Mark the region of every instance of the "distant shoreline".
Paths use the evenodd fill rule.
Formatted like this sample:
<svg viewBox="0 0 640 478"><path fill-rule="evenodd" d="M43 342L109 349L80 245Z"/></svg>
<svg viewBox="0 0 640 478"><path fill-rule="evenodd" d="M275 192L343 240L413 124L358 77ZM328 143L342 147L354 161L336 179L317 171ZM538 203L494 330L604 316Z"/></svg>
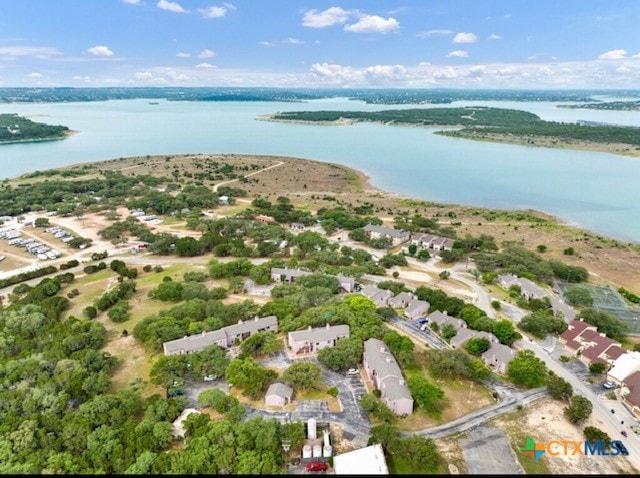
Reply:
<svg viewBox="0 0 640 478"><path fill-rule="evenodd" d="M12 144L33 143L42 142L63 140L67 138L76 134L80 133L79 131L69 130L70 131L65 131L62 137L35 138L31 139L8 140L4 141L0 141L0 145Z"/></svg>

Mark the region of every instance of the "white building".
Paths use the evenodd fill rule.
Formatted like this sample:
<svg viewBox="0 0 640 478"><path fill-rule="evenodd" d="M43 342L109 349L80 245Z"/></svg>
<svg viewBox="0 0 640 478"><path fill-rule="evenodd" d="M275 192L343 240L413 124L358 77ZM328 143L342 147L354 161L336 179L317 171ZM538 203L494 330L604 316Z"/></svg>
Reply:
<svg viewBox="0 0 640 478"><path fill-rule="evenodd" d="M364 448L339 455L334 456L333 462L334 468L335 475L360 475L364 476L371 475L388 475L389 471L381 444L376 444Z"/></svg>

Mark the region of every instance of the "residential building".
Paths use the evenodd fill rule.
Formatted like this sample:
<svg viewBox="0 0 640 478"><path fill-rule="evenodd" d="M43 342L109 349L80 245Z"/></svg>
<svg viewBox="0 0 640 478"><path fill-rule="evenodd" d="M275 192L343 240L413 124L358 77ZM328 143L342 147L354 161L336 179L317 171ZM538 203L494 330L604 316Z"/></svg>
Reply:
<svg viewBox="0 0 640 478"><path fill-rule="evenodd" d="M353 292L353 291L355 287L355 280L354 278L349 276L345 276L341 274L337 274L336 277L340 283L340 287L344 292L349 293Z"/></svg>
<svg viewBox="0 0 640 478"><path fill-rule="evenodd" d="M519 278L519 283L521 290L521 295L528 299L541 299L549 295L548 291L543 289L528 279L524 278Z"/></svg>
<svg viewBox="0 0 640 478"><path fill-rule="evenodd" d="M393 298L393 292L385 289L381 289L374 285L368 285L362 289L361 293L374 302L377 307L385 307L389 305L389 301Z"/></svg>
<svg viewBox="0 0 640 478"><path fill-rule="evenodd" d="M627 377L624 382L623 386L620 391L620 394L626 404L630 407L632 412L636 415L640 415L640 371L636 371Z"/></svg>
<svg viewBox="0 0 640 478"><path fill-rule="evenodd" d="M410 319L417 319L426 316L430 306L430 303L426 301L416 299L412 299L407 305L404 311L406 317Z"/></svg>
<svg viewBox="0 0 640 478"><path fill-rule="evenodd" d="M624 382L625 379L634 373L640 371L640 352L633 351L622 354L615 360L612 367L608 372L608 379L620 385Z"/></svg>
<svg viewBox="0 0 640 478"><path fill-rule="evenodd" d="M466 322L460 319L448 316L447 312L435 311L428 315L428 324L436 323L438 325L438 329L441 330L445 325L450 324L457 331L463 328L466 328Z"/></svg>
<svg viewBox="0 0 640 478"><path fill-rule="evenodd" d="M299 269L277 268L271 268L271 279L277 282L289 282L293 283L299 277L310 275L312 274L312 272L304 271Z"/></svg>
<svg viewBox="0 0 640 478"><path fill-rule="evenodd" d="M216 345L222 348L227 348L239 342L256 333L264 331L277 332L277 316L269 316L262 318L257 317L252 320L243 321L241 320L236 324L213 331L205 332L166 342L162 345L166 356L173 355L186 354L198 351L210 346Z"/></svg>
<svg viewBox="0 0 640 478"><path fill-rule="evenodd" d="M376 444L371 446L334 456L333 460L334 472L337 475L359 475L363 476L376 475L388 475L389 471L381 444Z"/></svg>
<svg viewBox="0 0 640 478"><path fill-rule="evenodd" d="M275 222L275 218L270 216L264 215L256 215L253 219L261 223L271 223Z"/></svg>
<svg viewBox="0 0 640 478"><path fill-rule="evenodd" d="M218 204L221 205L228 205L229 203L229 197L225 195L218 197Z"/></svg>
<svg viewBox="0 0 640 478"><path fill-rule="evenodd" d="M277 382L270 385L266 393L265 398L265 404L268 406L284 406L291 403L293 396L294 392L293 388L286 384Z"/></svg>
<svg viewBox="0 0 640 478"><path fill-rule="evenodd" d="M377 339L371 338L364 343L363 364L368 376L372 381L375 387L381 391L381 399L396 415L410 415L413 410L413 398L395 358L388 349L385 343Z"/></svg>
<svg viewBox="0 0 640 478"><path fill-rule="evenodd" d="M302 223L298 222L294 222L290 224L290 228L295 231L304 231L305 229L305 225Z"/></svg>
<svg viewBox="0 0 640 478"><path fill-rule="evenodd" d="M481 355L484 362L498 373L502 374L506 374L508 363L515 357L515 351L511 348L503 344L493 342L488 350Z"/></svg>
<svg viewBox="0 0 640 478"><path fill-rule="evenodd" d="M314 328L309 327L308 329L296 331L292 331L288 333L288 344L291 351L296 354L307 353L316 353L320 350L326 347L332 347L336 345L337 341L343 338L349 338L350 334L349 325L339 325L331 326L327 323L326 327Z"/></svg>
<svg viewBox="0 0 640 478"><path fill-rule="evenodd" d="M512 286L514 285L518 285L519 287L519 280L517 276L513 274L504 274L498 276L498 282L503 288L508 289Z"/></svg>
<svg viewBox="0 0 640 478"><path fill-rule="evenodd" d="M412 293L406 292L402 292L397 295L389 300L389 306L396 308L405 308L411 301L415 299L415 297Z"/></svg>
<svg viewBox="0 0 640 478"><path fill-rule="evenodd" d="M491 342L497 343L498 341L494 335L487 332L481 331L472 330L467 328L462 328L457 331L457 334L450 339L450 344L452 348L456 349L463 348L464 346L469 340L477 338L485 338Z"/></svg>
<svg viewBox="0 0 640 478"><path fill-rule="evenodd" d="M574 320L577 315L578 311L554 296L550 296L550 300L554 316L563 318L567 322Z"/></svg>
<svg viewBox="0 0 640 478"><path fill-rule="evenodd" d="M372 239L387 238L391 240L393 246L401 244L408 241L410 237L410 233L406 231L399 230L392 228L384 226L380 226L368 224L364 228L365 233Z"/></svg>
<svg viewBox="0 0 640 478"><path fill-rule="evenodd" d="M579 356L581 361L588 365L599 362L604 363L611 364L624 353L621 344L605 336L605 334L598 333L596 327L581 321L574 320L569 324L569 328L559 337L559 341L565 345L566 350Z"/></svg>
<svg viewBox="0 0 640 478"><path fill-rule="evenodd" d="M582 345L577 339L584 331L589 330L597 331L596 327L589 324L583 321L575 320L568 324L568 329L559 336L559 342L563 344L568 352L575 354L577 354Z"/></svg>

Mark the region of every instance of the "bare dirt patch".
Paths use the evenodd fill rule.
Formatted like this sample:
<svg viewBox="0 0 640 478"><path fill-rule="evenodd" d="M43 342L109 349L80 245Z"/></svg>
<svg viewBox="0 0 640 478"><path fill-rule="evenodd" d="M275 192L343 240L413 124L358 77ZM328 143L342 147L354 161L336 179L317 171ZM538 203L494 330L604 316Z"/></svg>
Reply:
<svg viewBox="0 0 640 478"><path fill-rule="evenodd" d="M563 413L564 404L553 399L545 398L525 407L523 411L505 415L491 423L505 431L510 439L512 447L517 455L520 447L525 446L526 437L531 437L539 443L545 443L551 440L559 440L580 441L584 440L582 429L586 426L599 426L593 417L580 427L574 425L567 421ZM626 457L620 456L588 456L559 454L558 456L543 456L539 461L544 463L551 474L566 475L593 474L634 474L638 472L632 465ZM519 459L526 470L528 465L524 460L534 461L532 457L524 456L520 454Z"/></svg>

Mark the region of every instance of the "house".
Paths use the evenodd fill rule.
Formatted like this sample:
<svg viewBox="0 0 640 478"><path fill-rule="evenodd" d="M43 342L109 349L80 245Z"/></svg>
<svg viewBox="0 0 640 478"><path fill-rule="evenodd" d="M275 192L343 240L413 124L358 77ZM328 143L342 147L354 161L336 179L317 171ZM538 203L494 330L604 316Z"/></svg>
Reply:
<svg viewBox="0 0 640 478"><path fill-rule="evenodd" d="M494 342L487 351L484 352L481 356L485 364L491 367L497 372L501 374L506 374L508 363L515 357L515 351L506 345Z"/></svg>
<svg viewBox="0 0 640 478"><path fill-rule="evenodd" d="M381 289L374 285L370 285L364 287L361 292L364 295L372 301L378 307L385 307L389 305L389 301L393 298L393 293L389 290Z"/></svg>
<svg viewBox="0 0 640 478"><path fill-rule="evenodd" d="M237 324L225 327L218 330L193 335L163 343L164 352L166 356L184 354L198 351L210 346L216 345L222 348L228 348L236 343L244 340L250 336L263 331L277 332L277 316L269 316L262 318L257 317L252 320L242 321L241 319Z"/></svg>
<svg viewBox="0 0 640 478"><path fill-rule="evenodd" d="M201 414L198 410L191 408L186 408L174 421L172 424L172 433L175 438L185 438L186 432L184 425L186 418L192 414Z"/></svg>
<svg viewBox="0 0 640 478"><path fill-rule="evenodd" d="M521 295L528 299L541 299L549 295L549 293L528 279L524 278L519 278L519 283L521 290Z"/></svg>
<svg viewBox="0 0 640 478"><path fill-rule="evenodd" d="M462 328L457 331L457 334L450 339L450 343L451 347L455 349L462 348L469 340L477 338L485 338L491 342L498 342L497 338L494 335L487 332L481 331L472 330L467 328Z"/></svg>
<svg viewBox="0 0 640 478"><path fill-rule="evenodd" d="M577 310L562 301L554 296L550 296L550 300L554 316L562 318L568 322L574 320L578 312Z"/></svg>
<svg viewBox="0 0 640 478"><path fill-rule="evenodd" d="M387 238L391 240L393 246L401 244L408 241L410 237L410 233L408 232L384 226L380 226L368 224L364 228L365 233L372 239Z"/></svg>
<svg viewBox="0 0 640 478"><path fill-rule="evenodd" d="M611 364L625 352L621 347L621 344L605 336L604 334L598 333L596 327L581 321L574 320L569 324L569 328L559 336L559 341L565 346L565 350L580 356L580 360L587 365L598 362Z"/></svg>
<svg viewBox="0 0 640 478"><path fill-rule="evenodd" d="M412 244L420 248L431 248L432 242L439 237L431 234L425 233L421 233L412 235L411 240L411 244Z"/></svg>
<svg viewBox="0 0 640 478"><path fill-rule="evenodd" d="M310 275L313 273L305 271L299 269L277 268L271 268L271 279L277 282L288 282L293 283L299 277Z"/></svg>
<svg viewBox="0 0 640 478"><path fill-rule="evenodd" d="M504 274L498 276L498 282L503 288L508 289L512 286L516 285L520 286L518 277L513 274Z"/></svg>
<svg viewBox="0 0 640 478"><path fill-rule="evenodd" d="M633 351L622 354L615 360L612 367L607 374L608 379L620 385L624 382L625 379L634 373L640 371L640 352Z"/></svg>
<svg viewBox="0 0 640 478"><path fill-rule="evenodd" d="M275 218L270 216L264 215L256 215L253 219L261 223L271 223L275 222Z"/></svg>
<svg viewBox="0 0 640 478"><path fill-rule="evenodd" d="M439 237L436 238L438 239L434 239L431 246L433 249L438 251L445 250L452 250L454 242L454 240L449 238Z"/></svg>
<svg viewBox="0 0 640 478"><path fill-rule="evenodd" d="M408 415L412 413L413 409L413 399L410 391L403 377L402 372L394 357L388 349L385 343L377 339L371 338L364 343L363 364L369 378L375 387L380 390L381 394L380 398L396 415Z"/></svg>
<svg viewBox="0 0 640 478"><path fill-rule="evenodd" d="M435 311L428 316L428 322L437 324L440 331L443 327L448 324L452 325L455 331L457 331L463 328L466 328L466 322L460 319L449 316L446 312Z"/></svg>
<svg viewBox="0 0 640 478"><path fill-rule="evenodd" d="M340 287L344 292L349 293L353 292L353 291L355 287L355 280L354 278L349 276L345 276L341 274L337 274L336 277L340 283Z"/></svg>
<svg viewBox="0 0 640 478"><path fill-rule="evenodd" d="M338 340L344 338L349 338L350 334L349 325L339 325L331 326L327 323L326 327L314 328L309 327L308 329L296 331L292 331L288 333L288 341L289 347L294 354L307 353L316 353L320 350L326 347L331 347L335 346Z"/></svg>
<svg viewBox="0 0 640 478"><path fill-rule="evenodd" d="M290 228L295 231L304 231L305 229L305 225L302 223L298 222L294 222L290 224Z"/></svg>
<svg viewBox="0 0 640 478"><path fill-rule="evenodd" d="M220 196L218 199L218 204L221 205L228 205L229 203L229 197L225 195L224 196Z"/></svg>
<svg viewBox="0 0 640 478"><path fill-rule="evenodd" d="M632 412L636 415L640 415L640 371L636 371L626 378L620 392L620 394L626 404L630 407Z"/></svg>
<svg viewBox="0 0 640 478"><path fill-rule="evenodd" d="M288 384L277 382L270 385L266 393L265 398L265 404L268 406L284 406L291 403L293 396L294 390Z"/></svg>
<svg viewBox="0 0 640 478"><path fill-rule="evenodd" d="M396 308L406 308L409 303L415 299L414 295L408 292L402 292L389 300L389 306Z"/></svg>
<svg viewBox="0 0 640 478"><path fill-rule="evenodd" d="M334 456L333 460L334 472L337 475L359 475L363 476L376 475L388 475L389 472L382 445L376 444L367 447Z"/></svg>
<svg viewBox="0 0 640 478"><path fill-rule="evenodd" d="M582 345L577 339L579 336L587 330L597 331L596 327L589 324L583 321L575 320L569 324L568 329L559 336L559 342L563 344L568 352L576 354Z"/></svg>
<svg viewBox="0 0 640 478"><path fill-rule="evenodd" d="M426 316L427 313L430 306L429 302L416 299L412 299L407 305L404 311L406 317L410 319L417 319Z"/></svg>

